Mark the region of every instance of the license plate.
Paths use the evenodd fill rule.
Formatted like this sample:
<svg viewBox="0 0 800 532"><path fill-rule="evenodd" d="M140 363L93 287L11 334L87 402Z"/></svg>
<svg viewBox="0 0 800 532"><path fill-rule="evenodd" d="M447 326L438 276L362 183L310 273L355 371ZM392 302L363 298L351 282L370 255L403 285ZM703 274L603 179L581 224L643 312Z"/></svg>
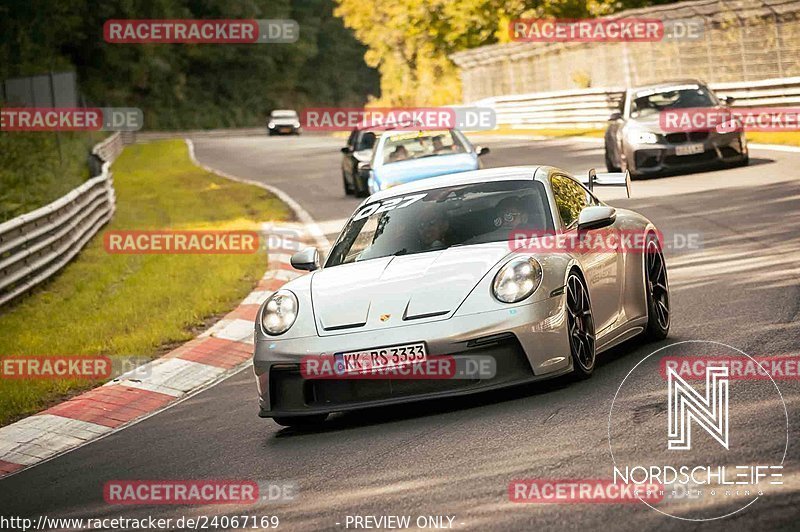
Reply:
<svg viewBox="0 0 800 532"><path fill-rule="evenodd" d="M349 374L368 372L374 370L399 367L424 362L427 358L425 343L413 343L365 350L340 353L335 354L336 371Z"/></svg>
<svg viewBox="0 0 800 532"><path fill-rule="evenodd" d="M675 154L679 156L686 155L690 155L694 154L703 153L705 149L703 144L697 143L699 144L691 144L676 146L675 149Z"/></svg>

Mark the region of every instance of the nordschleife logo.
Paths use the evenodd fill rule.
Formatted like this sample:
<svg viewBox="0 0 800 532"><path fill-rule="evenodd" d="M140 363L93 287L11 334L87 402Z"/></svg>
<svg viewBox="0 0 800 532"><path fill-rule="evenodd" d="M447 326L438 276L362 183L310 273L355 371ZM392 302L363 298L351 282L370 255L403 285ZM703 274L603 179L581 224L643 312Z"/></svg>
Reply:
<svg viewBox="0 0 800 532"><path fill-rule="evenodd" d="M723 366L716 367L710 366L706 368L705 394L702 394L689 384L672 368L667 368L668 392L668 448L672 450L692 450L692 427L694 422L702 428L725 448L729 449L729 422L728 418L729 402L729 389L728 368Z"/></svg>

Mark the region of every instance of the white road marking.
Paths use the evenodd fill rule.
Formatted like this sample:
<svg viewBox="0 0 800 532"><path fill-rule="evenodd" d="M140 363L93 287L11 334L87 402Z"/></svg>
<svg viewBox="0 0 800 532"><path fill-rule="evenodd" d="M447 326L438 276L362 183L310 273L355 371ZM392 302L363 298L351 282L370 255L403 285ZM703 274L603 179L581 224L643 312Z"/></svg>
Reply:
<svg viewBox="0 0 800 532"><path fill-rule="evenodd" d="M178 397L183 395L212 381L217 377L227 372L225 368L208 365L173 357L158 359L150 363L151 365L148 378L140 380L125 379L116 381L117 384Z"/></svg>
<svg viewBox="0 0 800 532"><path fill-rule="evenodd" d="M50 414L44 414L31 416L4 427L0 428L0 458L6 461L27 466L32 465L45 459L94 439L101 435L111 432L112 428L97 424Z"/></svg>

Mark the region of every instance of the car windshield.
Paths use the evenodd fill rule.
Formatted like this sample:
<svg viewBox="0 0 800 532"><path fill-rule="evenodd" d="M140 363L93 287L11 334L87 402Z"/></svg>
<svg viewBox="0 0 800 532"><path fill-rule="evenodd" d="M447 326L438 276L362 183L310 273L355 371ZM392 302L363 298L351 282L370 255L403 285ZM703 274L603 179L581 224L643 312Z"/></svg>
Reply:
<svg viewBox="0 0 800 532"><path fill-rule="evenodd" d="M429 252L456 246L506 241L514 230L533 231L553 231L553 224L544 187L539 181L496 181L439 188L397 196L368 204L360 208L347 223L330 254L326 267L384 257Z"/></svg>
<svg viewBox="0 0 800 532"><path fill-rule="evenodd" d="M382 158L384 165L405 160L417 159L430 156L455 154L466 152L466 148L454 133L448 129L440 131L419 131L393 135L383 144Z"/></svg>
<svg viewBox="0 0 800 532"><path fill-rule="evenodd" d="M377 139L376 133L372 131L365 131L360 134L357 144L355 148L357 151L364 150L372 150Z"/></svg>
<svg viewBox="0 0 800 532"><path fill-rule="evenodd" d="M712 107L718 105L718 101L712 93L704 87L696 85L675 87L665 90L661 89L657 91L650 90L638 93L634 96L631 106L631 117L635 118L655 114L665 109L707 107Z"/></svg>
<svg viewBox="0 0 800 532"><path fill-rule="evenodd" d="M270 114L272 118L297 118L298 114L294 111L274 111Z"/></svg>

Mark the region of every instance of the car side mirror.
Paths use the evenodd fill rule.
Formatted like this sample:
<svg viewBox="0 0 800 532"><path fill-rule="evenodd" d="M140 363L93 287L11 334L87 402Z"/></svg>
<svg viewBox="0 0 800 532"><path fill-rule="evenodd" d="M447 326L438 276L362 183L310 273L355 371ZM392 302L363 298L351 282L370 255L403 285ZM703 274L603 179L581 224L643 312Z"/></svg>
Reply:
<svg viewBox="0 0 800 532"><path fill-rule="evenodd" d="M292 267L299 270L312 271L316 270L320 268L320 259L318 250L313 247L309 247L292 255L290 262Z"/></svg>
<svg viewBox="0 0 800 532"><path fill-rule="evenodd" d="M587 206L580 212L578 220L578 230L580 231L596 229L608 226L614 223L616 219L616 211L613 207L605 206Z"/></svg>
<svg viewBox="0 0 800 532"><path fill-rule="evenodd" d="M351 153L352 151L352 150L349 146L345 146L340 149L341 152L346 155Z"/></svg>
<svg viewBox="0 0 800 532"><path fill-rule="evenodd" d="M730 106L731 105L735 102L736 99L732 96L726 96L724 99L725 103Z"/></svg>
<svg viewBox="0 0 800 532"><path fill-rule="evenodd" d="M622 117L622 113L620 112L615 112L611 114L609 118L609 121L613 121L620 120Z"/></svg>
<svg viewBox="0 0 800 532"><path fill-rule="evenodd" d="M490 149L491 148L478 146L477 148L476 146L476 152L479 157L490 153Z"/></svg>

